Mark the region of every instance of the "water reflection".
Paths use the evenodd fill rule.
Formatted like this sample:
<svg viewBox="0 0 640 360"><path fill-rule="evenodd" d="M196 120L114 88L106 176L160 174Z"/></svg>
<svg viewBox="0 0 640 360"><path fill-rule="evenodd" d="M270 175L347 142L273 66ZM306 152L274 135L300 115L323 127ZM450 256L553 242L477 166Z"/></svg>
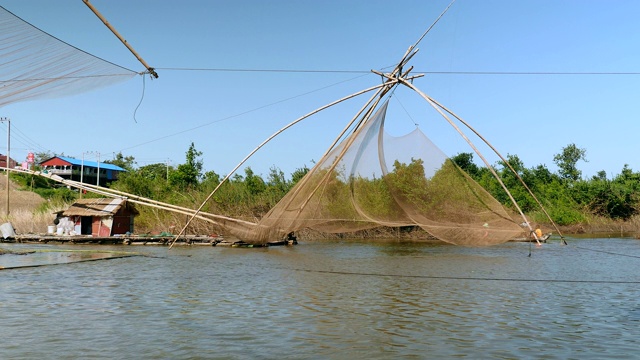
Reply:
<svg viewBox="0 0 640 360"><path fill-rule="evenodd" d="M528 256L529 245L515 243L489 248L463 248L447 245L367 241L303 243L294 247L259 249L238 249L201 247L172 249L152 247L142 249L156 258L141 257L0 272L0 315L3 321L2 336L13 339L0 349L3 358L297 358L326 359L359 358L446 358L457 357L492 358L612 358L637 349L639 306L635 289L639 279L634 270L640 259L612 255L616 253L640 254L640 242L622 239L586 239L565 247L549 243ZM99 247L105 250L123 250L119 248Z"/></svg>

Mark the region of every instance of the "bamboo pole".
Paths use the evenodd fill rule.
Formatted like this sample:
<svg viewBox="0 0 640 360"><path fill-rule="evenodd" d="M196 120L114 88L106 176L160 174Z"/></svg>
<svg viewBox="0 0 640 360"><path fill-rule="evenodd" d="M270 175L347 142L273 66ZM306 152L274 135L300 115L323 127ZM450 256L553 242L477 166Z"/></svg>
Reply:
<svg viewBox="0 0 640 360"><path fill-rule="evenodd" d="M82 0L91 10L112 32L130 51L147 70L153 77L158 78L158 75L154 68L150 67L125 39L121 36L115 28L111 26L111 25L101 13L91 4L89 0Z"/></svg>

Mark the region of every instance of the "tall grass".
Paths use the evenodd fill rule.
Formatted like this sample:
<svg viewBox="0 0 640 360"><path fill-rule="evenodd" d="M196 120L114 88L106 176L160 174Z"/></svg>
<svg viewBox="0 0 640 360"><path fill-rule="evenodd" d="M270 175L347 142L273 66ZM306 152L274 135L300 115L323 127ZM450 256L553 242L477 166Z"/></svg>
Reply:
<svg viewBox="0 0 640 360"><path fill-rule="evenodd" d="M54 212L65 209L69 205L61 203L53 203L44 199L39 195L31 191L19 189L19 185L11 181L8 194L9 202L9 210L7 215L6 188L7 183L5 174L0 174L0 223L10 222L17 234L37 233L46 233L48 224L53 226Z"/></svg>
<svg viewBox="0 0 640 360"><path fill-rule="evenodd" d="M24 209L18 209L20 210L11 211L8 218L4 216L5 222L10 222L17 234L37 234L46 233L48 225L53 225L54 214Z"/></svg>

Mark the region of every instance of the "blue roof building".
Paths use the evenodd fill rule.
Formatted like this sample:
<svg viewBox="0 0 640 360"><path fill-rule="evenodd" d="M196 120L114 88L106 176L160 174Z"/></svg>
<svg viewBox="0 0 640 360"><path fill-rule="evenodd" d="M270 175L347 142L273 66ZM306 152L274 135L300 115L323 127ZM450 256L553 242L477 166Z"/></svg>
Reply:
<svg viewBox="0 0 640 360"><path fill-rule="evenodd" d="M127 170L112 164L93 161L83 160L62 156L55 156L39 163L43 170L49 173L55 174L63 178L81 182L99 185L105 185L113 181L118 179L119 174Z"/></svg>

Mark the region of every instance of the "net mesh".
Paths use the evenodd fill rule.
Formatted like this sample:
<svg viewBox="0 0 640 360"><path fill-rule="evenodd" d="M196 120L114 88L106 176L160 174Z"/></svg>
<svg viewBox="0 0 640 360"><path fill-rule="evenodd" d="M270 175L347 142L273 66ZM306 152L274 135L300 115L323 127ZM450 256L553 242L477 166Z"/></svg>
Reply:
<svg viewBox="0 0 640 360"><path fill-rule="evenodd" d="M470 246L484 246L502 243L523 235L523 230L515 220L516 216L504 207L446 156L443 152L418 129L402 137L392 137L384 132L387 101L380 108L328 154L272 209L257 223L251 226L229 222L224 224L232 234L249 243L264 243L281 239L291 232L305 228L331 233L346 233L384 226L391 227L418 226L440 240L459 245Z"/></svg>
<svg viewBox="0 0 640 360"><path fill-rule="evenodd" d="M127 80L136 75L134 72L101 59L76 48L42 31L21 19L0 6L0 106L20 101L66 96L83 92Z"/></svg>

